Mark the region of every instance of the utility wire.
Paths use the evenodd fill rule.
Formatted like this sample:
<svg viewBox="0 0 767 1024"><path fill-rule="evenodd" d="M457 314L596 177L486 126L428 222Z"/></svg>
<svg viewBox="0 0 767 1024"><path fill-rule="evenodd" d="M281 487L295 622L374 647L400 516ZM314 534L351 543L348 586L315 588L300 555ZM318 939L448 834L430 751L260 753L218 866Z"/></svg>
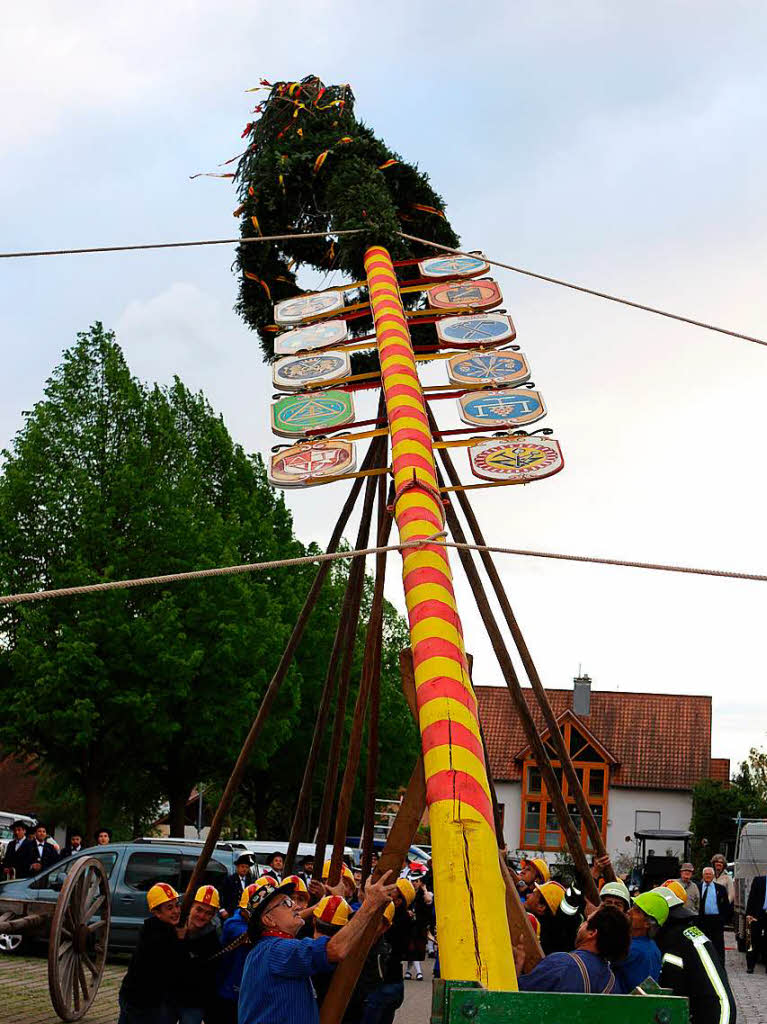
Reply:
<svg viewBox="0 0 767 1024"><path fill-rule="evenodd" d="M361 229L348 229L348 230L302 233L204 240L127 245L51 250L10 252L0 253L0 258L5 259L30 257L112 252L191 247L227 244L244 244L291 240L302 238L321 238L332 235L337 237L359 233Z"/></svg>
<svg viewBox="0 0 767 1024"><path fill-rule="evenodd" d="M663 310L622 297L599 291L580 285L495 260L483 255L484 262L510 271L628 306L709 330L767 347L767 341L762 339ZM414 236L403 232L399 232L401 237L451 254L476 257L476 253L469 253Z"/></svg>
<svg viewBox="0 0 767 1024"><path fill-rule="evenodd" d="M0 606L4 606L40 600L81 595L149 585L204 579L335 560L339 560L408 549L438 543L445 547L463 550L559 560L737 579L750 581L767 582L767 575L626 560L539 551L448 541L443 531L421 539L416 539L396 545L370 547L361 549L199 570L145 578L112 581L81 586L0 596Z"/></svg>

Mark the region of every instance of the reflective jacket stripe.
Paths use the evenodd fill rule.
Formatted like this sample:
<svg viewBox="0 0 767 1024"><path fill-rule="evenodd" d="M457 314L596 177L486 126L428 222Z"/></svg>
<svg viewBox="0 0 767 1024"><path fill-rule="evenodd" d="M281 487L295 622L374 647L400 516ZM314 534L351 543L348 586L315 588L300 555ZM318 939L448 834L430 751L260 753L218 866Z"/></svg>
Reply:
<svg viewBox="0 0 767 1024"><path fill-rule="evenodd" d="M719 1024L729 1024L730 1018L730 1008L729 999L720 976L706 947L707 941L706 937L696 938L691 939L705 970L720 1001L721 1009Z"/></svg>
<svg viewBox="0 0 767 1024"><path fill-rule="evenodd" d="M663 955L662 960L663 963L667 963L676 967L680 968L684 968L684 962L682 958L674 954L668 953Z"/></svg>

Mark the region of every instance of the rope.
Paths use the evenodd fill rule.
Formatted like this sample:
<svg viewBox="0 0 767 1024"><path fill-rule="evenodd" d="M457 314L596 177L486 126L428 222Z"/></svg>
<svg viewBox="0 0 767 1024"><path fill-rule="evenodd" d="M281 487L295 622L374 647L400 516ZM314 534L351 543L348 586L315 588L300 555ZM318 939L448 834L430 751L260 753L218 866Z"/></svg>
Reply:
<svg viewBox="0 0 767 1024"><path fill-rule="evenodd" d="M393 545L370 547L348 551L214 568L143 578L116 581L50 590L22 593L0 596L0 607L20 603L151 585L216 577L343 559L349 559L376 554L400 551L435 543L454 549L566 561L727 578L750 581L767 582L767 575L600 557L522 549L447 541L443 530L428 537Z"/></svg>
<svg viewBox="0 0 767 1024"><path fill-rule="evenodd" d="M483 254L482 259L491 265L499 267L527 276L648 312L767 347L767 341L762 339L663 310L622 297L599 291L590 288L491 259ZM399 231L401 237L451 254L476 257L476 253L468 253Z"/></svg>
<svg viewBox="0 0 767 1024"><path fill-rule="evenodd" d="M299 238L322 238L332 235L337 237L359 233L362 229L349 229L347 230L303 233L204 240L127 245L35 251L8 252L0 253L0 258L13 258L127 251L175 248L228 244L244 244L291 240Z"/></svg>

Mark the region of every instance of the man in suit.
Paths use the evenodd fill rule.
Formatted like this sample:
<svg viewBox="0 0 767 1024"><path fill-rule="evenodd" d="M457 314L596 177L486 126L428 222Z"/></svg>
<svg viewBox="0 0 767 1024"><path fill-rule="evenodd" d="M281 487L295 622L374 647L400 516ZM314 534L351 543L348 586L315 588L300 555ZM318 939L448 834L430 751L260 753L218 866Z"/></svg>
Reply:
<svg viewBox="0 0 767 1024"><path fill-rule="evenodd" d="M235 871L227 877L221 888L221 904L220 915L223 920L230 916L237 910L244 890L250 882L250 870L255 861L251 854L242 854L235 861Z"/></svg>
<svg viewBox="0 0 767 1024"><path fill-rule="evenodd" d="M31 858L33 852L32 841L27 838L27 824L21 820L17 820L12 825L13 838L8 842L2 865L3 879L22 878L28 877Z"/></svg>
<svg viewBox="0 0 767 1024"><path fill-rule="evenodd" d="M747 901L746 912L746 921L750 928L751 942L746 956L747 968L747 973L752 974L758 957L761 953L763 963L767 971L767 876L763 875L755 877L752 881Z"/></svg>
<svg viewBox="0 0 767 1024"><path fill-rule="evenodd" d="M83 848L82 843L82 834L79 830L75 829L71 831L69 843L62 849L61 858L69 857L80 852Z"/></svg>
<svg viewBox="0 0 767 1024"><path fill-rule="evenodd" d="M701 930L710 940L720 958L722 966L725 962L724 941L724 926L729 921L731 909L726 888L716 883L713 867L704 867L702 874L701 892L699 916L699 926Z"/></svg>

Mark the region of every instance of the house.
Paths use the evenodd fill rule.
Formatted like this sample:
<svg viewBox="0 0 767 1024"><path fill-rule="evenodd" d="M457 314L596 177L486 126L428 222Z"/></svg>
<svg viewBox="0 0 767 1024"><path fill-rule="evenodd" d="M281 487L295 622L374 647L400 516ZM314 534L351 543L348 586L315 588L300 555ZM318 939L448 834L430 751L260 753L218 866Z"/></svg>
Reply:
<svg viewBox="0 0 767 1024"><path fill-rule="evenodd" d="M606 848L614 859L633 852L635 831L645 829L688 829L692 812L692 790L697 781L708 778L729 781L729 759L711 757L712 697L599 690L593 692L589 676L576 677L573 689L546 689L548 698L580 780L601 830ZM489 767L502 808L505 840L510 851L543 852L549 860L566 845L538 768L505 687L478 686L476 690L481 721L488 749ZM562 772L532 690L525 687L524 695L561 783ZM583 848L591 849L581 824ZM569 802L577 825L575 806Z"/></svg>

